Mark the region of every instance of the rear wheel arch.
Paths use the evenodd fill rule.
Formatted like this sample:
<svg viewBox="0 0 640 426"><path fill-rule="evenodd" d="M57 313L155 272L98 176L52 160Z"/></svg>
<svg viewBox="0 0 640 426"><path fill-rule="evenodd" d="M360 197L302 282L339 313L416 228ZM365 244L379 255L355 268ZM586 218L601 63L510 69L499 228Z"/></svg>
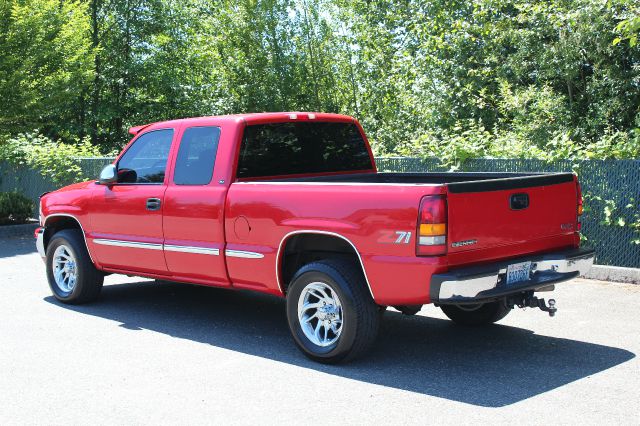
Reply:
<svg viewBox="0 0 640 426"><path fill-rule="evenodd" d="M280 243L277 257L276 270L278 285L283 294L286 294L288 287L297 271L305 265L319 260L340 259L353 263L361 272L371 297L375 299L360 255L356 247L348 238L336 233L325 231L304 230L288 233Z"/></svg>

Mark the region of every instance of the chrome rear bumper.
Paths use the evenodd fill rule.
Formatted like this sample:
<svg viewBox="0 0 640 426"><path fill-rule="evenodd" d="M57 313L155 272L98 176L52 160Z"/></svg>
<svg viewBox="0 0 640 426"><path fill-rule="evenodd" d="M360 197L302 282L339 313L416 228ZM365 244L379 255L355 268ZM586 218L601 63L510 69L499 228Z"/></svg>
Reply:
<svg viewBox="0 0 640 426"><path fill-rule="evenodd" d="M586 273L593 264L595 254L593 250L577 249L523 257L474 267L454 269L442 274L434 274L431 279L430 288L431 302L444 304L475 303L480 301L496 299L507 295L549 286L559 282L566 281ZM506 271L509 264L532 261L532 268L529 280L507 285L506 280Z"/></svg>

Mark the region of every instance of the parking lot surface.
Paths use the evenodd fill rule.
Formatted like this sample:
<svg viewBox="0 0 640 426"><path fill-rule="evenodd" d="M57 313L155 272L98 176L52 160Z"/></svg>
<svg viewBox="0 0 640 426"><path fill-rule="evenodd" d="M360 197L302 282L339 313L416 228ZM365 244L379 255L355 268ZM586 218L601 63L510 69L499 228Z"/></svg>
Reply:
<svg viewBox="0 0 640 426"><path fill-rule="evenodd" d="M114 276L108 277L99 302L72 307L58 303L50 294L42 264L31 238L0 239L0 424L209 424L224 421L234 424L309 423L354 424L544 424L640 424L640 287L579 279L559 285L553 295L559 309L555 319L536 309L516 310L495 326L484 328L464 328L453 325L436 307L428 306L412 318L388 310L375 350L366 358L348 365L326 366L311 362L295 349L287 327L283 299L256 294Z"/></svg>

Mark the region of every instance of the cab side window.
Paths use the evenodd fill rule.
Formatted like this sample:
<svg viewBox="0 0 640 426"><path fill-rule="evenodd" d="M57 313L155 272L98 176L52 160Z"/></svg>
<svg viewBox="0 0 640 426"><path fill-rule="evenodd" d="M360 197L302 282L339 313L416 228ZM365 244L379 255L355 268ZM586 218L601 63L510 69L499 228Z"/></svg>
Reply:
<svg viewBox="0 0 640 426"><path fill-rule="evenodd" d="M140 136L122 156L118 162L118 183L123 183L162 184L164 180L167 165L167 161L173 137L173 129L164 129L160 130L151 131Z"/></svg>
<svg viewBox="0 0 640 426"><path fill-rule="evenodd" d="M185 130L184 134L181 141L176 161L174 177L174 183L178 185L205 185L210 183L212 178L220 134L220 129L217 127L193 127Z"/></svg>

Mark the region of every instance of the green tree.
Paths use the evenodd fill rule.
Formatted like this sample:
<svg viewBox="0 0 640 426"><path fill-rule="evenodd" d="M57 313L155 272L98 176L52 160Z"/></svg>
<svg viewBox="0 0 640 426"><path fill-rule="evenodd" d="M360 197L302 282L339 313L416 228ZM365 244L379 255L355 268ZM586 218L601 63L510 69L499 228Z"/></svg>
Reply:
<svg viewBox="0 0 640 426"><path fill-rule="evenodd" d="M0 7L0 96L0 134L15 134L39 128L45 135L72 143L90 134L92 143L106 150L123 147L129 126L178 117L260 111L311 110L355 114L364 124L377 153L439 155L443 149L452 155L551 156L629 157L640 151L640 47L636 44L638 7L634 0L554 0L533 2L522 0L243 0L90 0L63 2L52 0L2 0Z"/></svg>
<svg viewBox="0 0 640 426"><path fill-rule="evenodd" d="M1 0L0 5L0 109L0 133L15 133L39 127L45 133L72 139L82 136L88 105L88 94L93 73L93 59L89 36L89 20L86 5L77 1L39 0Z"/></svg>

